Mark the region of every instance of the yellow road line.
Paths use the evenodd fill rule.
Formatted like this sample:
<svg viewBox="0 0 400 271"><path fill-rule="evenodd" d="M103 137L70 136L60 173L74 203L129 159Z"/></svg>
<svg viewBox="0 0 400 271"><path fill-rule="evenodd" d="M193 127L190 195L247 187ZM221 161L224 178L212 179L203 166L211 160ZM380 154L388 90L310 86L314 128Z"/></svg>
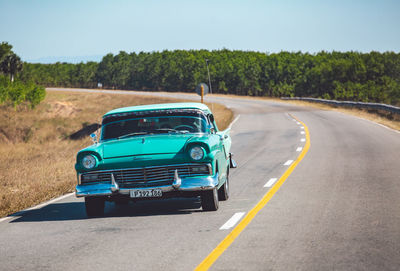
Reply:
<svg viewBox="0 0 400 271"><path fill-rule="evenodd" d="M290 175L303 158L304 158L310 147L310 137L308 127L302 122L295 117L296 116L290 115L295 119L301 123L304 127L306 135L306 142L304 147L302 151L298 157L290 166L275 184L263 197L248 213L236 227L227 235L207 257L194 269L197 271L208 270L213 264L222 254L233 242L247 226L253 219L261 209L265 206L286 180Z"/></svg>

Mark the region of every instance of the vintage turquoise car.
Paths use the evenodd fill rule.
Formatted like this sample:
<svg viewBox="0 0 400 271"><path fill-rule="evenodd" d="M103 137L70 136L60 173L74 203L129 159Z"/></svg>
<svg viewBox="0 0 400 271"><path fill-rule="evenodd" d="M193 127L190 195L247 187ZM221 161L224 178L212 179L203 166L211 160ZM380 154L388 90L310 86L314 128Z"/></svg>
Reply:
<svg viewBox="0 0 400 271"><path fill-rule="evenodd" d="M125 204L130 201L176 197L200 197L203 210L208 211L214 211L218 209L220 200L227 200L229 196L229 169L236 166L230 153L231 141L229 130L219 131L215 122L213 114L206 105L199 103L172 103L137 106L121 108L110 111L103 116L99 141L96 134L91 134L94 144L78 152L75 167L77 173L78 183L76 187L76 197L85 197L86 212L89 217L104 215L105 201L112 201L118 204Z"/></svg>

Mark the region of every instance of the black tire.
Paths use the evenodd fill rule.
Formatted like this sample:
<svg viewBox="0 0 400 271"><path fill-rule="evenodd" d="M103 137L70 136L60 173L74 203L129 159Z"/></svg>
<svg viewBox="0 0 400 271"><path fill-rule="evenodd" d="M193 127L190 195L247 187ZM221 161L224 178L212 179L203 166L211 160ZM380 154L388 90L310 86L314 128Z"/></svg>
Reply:
<svg viewBox="0 0 400 271"><path fill-rule="evenodd" d="M98 197L85 197L85 202L86 212L88 217L100 217L104 215L104 212L105 202L104 198Z"/></svg>
<svg viewBox="0 0 400 271"><path fill-rule="evenodd" d="M205 211L214 211L218 210L219 206L218 193L217 189L214 189L205 191L201 194L201 201L202 209Z"/></svg>
<svg viewBox="0 0 400 271"><path fill-rule="evenodd" d="M227 175L225 183L219 188L218 193L218 197L220 201L225 201L229 199L229 169L227 172Z"/></svg>

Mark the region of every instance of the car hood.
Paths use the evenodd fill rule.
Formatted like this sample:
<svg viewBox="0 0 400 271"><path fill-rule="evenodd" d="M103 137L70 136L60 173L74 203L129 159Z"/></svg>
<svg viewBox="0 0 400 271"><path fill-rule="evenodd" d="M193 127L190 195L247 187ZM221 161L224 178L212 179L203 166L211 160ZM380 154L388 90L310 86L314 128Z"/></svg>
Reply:
<svg viewBox="0 0 400 271"><path fill-rule="evenodd" d="M112 158L121 157L142 155L163 154L183 152L185 144L193 138L193 135L158 135L154 136L136 137L124 139L111 141L102 143L103 147L103 157L107 159L108 158Z"/></svg>

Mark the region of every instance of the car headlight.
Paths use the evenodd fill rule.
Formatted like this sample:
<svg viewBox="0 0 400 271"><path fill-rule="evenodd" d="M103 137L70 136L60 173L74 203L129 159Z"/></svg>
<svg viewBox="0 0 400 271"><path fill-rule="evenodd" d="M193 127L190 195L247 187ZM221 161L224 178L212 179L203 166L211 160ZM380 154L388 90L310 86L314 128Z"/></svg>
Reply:
<svg viewBox="0 0 400 271"><path fill-rule="evenodd" d="M192 147L189 152L190 156L193 160L199 160L203 158L204 156L204 152L203 148L202 148L198 146L194 146L196 147Z"/></svg>
<svg viewBox="0 0 400 271"><path fill-rule="evenodd" d="M96 160L94 156L92 155L86 155L82 160L82 164L84 168L88 169L92 169L96 164Z"/></svg>

